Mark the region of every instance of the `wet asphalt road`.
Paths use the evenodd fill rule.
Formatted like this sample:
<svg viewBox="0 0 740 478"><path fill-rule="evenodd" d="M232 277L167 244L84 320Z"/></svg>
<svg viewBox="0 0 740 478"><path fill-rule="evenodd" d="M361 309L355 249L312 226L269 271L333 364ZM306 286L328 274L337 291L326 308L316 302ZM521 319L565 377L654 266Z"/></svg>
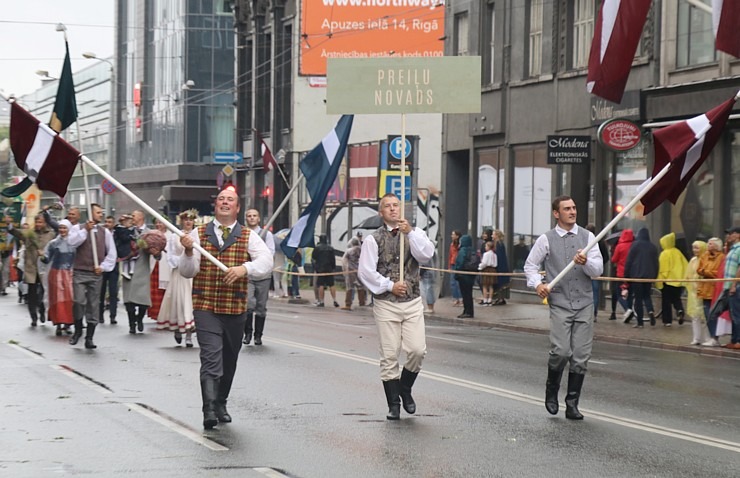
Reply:
<svg viewBox="0 0 740 478"><path fill-rule="evenodd" d="M0 397L0 476L232 476L377 477L561 476L580 477L653 476L738 476L740 456L740 360L596 343L580 406L587 420L576 422L548 415L543 406L547 337L429 321L427 325L428 354L414 390L419 412L398 422L385 421L385 400L378 374L376 333L369 308L348 314L333 308L320 309L271 301L263 347L243 347L229 406L234 422L203 434L198 375L198 348L176 347L170 333L156 332L150 320L143 335L130 336L124 324L99 326L95 352L67 345L65 337L55 337L51 325L30 329L25 309L7 297L0 298L0 366L3 388Z"/></svg>

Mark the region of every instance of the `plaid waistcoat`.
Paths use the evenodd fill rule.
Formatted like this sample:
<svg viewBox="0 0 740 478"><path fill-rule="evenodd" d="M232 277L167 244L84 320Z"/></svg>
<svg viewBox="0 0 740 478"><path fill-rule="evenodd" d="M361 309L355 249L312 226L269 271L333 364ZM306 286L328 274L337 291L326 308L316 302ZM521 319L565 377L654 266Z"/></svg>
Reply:
<svg viewBox="0 0 740 478"><path fill-rule="evenodd" d="M193 280L193 288L192 293L194 309L208 311L218 314L238 315L244 313L247 307L248 282L246 277L230 285L226 284L223 279L225 273L203 256L200 263L200 270ZM237 223L223 246L219 247L217 238L215 234L213 222L198 228L199 239L202 247L228 267L235 267L251 260L248 251L250 229Z"/></svg>

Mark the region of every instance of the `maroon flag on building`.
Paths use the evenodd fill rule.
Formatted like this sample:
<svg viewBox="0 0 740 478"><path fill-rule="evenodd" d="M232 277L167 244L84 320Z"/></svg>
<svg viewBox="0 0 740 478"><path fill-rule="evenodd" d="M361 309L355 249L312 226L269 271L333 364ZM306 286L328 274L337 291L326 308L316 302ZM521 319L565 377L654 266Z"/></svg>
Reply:
<svg viewBox="0 0 740 478"><path fill-rule="evenodd" d="M267 145L261 136L258 131L254 130L257 138L259 138L261 155L263 160L263 167L266 173L273 169L277 169L278 165L274 158L272 153Z"/></svg>
<svg viewBox="0 0 740 478"><path fill-rule="evenodd" d="M2 195L9 197L15 197L35 182L40 189L53 192L61 197L65 196L70 181L78 162L80 153L71 146L46 124L42 123L17 103L13 101L11 108L10 141L16 165L28 175L23 181L2 191Z"/></svg>
<svg viewBox="0 0 740 478"><path fill-rule="evenodd" d="M740 59L740 0L713 0L712 7L713 26L716 39L715 45L717 49Z"/></svg>
<svg viewBox="0 0 740 478"><path fill-rule="evenodd" d="M670 200L674 205L692 177L707 158L719 139L737 98L737 96L728 100L706 113L684 121L656 130L653 134L655 149L655 162L652 177L656 176L668 163L674 163L666 175L645 194L641 200L644 206L643 214L647 214L659 206L663 201Z"/></svg>
<svg viewBox="0 0 740 478"><path fill-rule="evenodd" d="M613 102L620 103L623 95L637 47L640 39L650 6L652 0L604 0L600 9L595 26L588 64L587 87L588 92Z"/></svg>

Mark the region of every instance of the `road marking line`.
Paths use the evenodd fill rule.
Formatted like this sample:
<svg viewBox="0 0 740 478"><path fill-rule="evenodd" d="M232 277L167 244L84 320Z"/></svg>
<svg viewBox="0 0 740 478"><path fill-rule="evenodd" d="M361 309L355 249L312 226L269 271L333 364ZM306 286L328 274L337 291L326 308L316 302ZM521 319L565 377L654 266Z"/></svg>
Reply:
<svg viewBox="0 0 740 478"><path fill-rule="evenodd" d="M371 328L371 326L369 325L359 325L353 324L339 323L326 321L316 320L312 320L312 322L314 322L332 325L348 327L365 328L363 329Z"/></svg>
<svg viewBox="0 0 740 478"><path fill-rule="evenodd" d="M40 360L44 360L44 357L40 354L33 351L25 347L21 346L17 344L7 344L11 347L35 359Z"/></svg>
<svg viewBox="0 0 740 478"><path fill-rule="evenodd" d="M469 344L472 342L458 339L447 338L427 334L426 337L431 338L433 338L439 340Z"/></svg>
<svg viewBox="0 0 740 478"><path fill-rule="evenodd" d="M191 429L178 423L177 422L151 410L151 409L136 403L123 403L129 408L154 421L179 434L193 441L214 451L228 451L228 448L220 444L205 437Z"/></svg>
<svg viewBox="0 0 740 478"><path fill-rule="evenodd" d="M112 394L113 392L107 387L65 365L50 365L51 368L58 371L72 379L86 386L103 394Z"/></svg>
<svg viewBox="0 0 740 478"><path fill-rule="evenodd" d="M580 410L590 418L625 427L648 432L730 451L740 453L740 443L707 436L644 422L629 419L580 407ZM420 373L425 377L442 382L534 405L541 407L544 402L543 399L518 392L432 372L425 370ZM281 339L271 338L271 343L276 343L296 348L313 351L327 355L334 356L372 365L377 365L378 361L357 355Z"/></svg>
<svg viewBox="0 0 740 478"><path fill-rule="evenodd" d="M278 471L271 468L261 467L257 467L252 469L270 478L286 478L289 476L278 472Z"/></svg>
<svg viewBox="0 0 740 478"><path fill-rule="evenodd" d="M605 365L609 364L607 362L603 362L595 360L589 360L588 364L589 363L599 364L601 365Z"/></svg>

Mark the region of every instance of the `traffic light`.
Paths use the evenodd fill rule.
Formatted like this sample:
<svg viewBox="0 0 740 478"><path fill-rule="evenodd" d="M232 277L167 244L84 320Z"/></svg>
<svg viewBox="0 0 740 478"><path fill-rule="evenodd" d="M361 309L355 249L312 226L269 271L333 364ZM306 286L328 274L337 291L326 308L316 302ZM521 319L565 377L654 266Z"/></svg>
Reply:
<svg viewBox="0 0 740 478"><path fill-rule="evenodd" d="M271 194L271 188L269 185L264 187L262 193L262 197L267 198L269 198Z"/></svg>

